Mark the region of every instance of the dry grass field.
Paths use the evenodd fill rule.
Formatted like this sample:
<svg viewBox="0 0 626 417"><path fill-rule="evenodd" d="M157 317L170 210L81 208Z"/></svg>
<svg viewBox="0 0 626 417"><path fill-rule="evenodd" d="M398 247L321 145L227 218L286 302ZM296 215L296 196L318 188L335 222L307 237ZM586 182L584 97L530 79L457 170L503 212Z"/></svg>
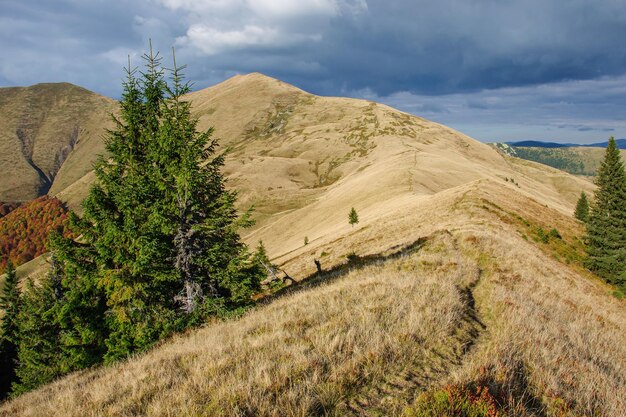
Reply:
<svg viewBox="0 0 626 417"><path fill-rule="evenodd" d="M493 149L444 126L368 101L313 96L260 74L250 74L189 95L202 128L213 125L227 155L226 170L229 186L240 190L240 206L256 205L257 226L244 232L244 240L253 246L262 239L273 261L297 282L263 298L256 307L238 319L208 323L202 328L176 336L149 351L117 365L75 373L0 406L0 415L41 416L229 416L384 415L437 416L450 411L438 408L449 393L483 387L486 401L496 401L491 415L483 402L475 406L492 416L626 416L626 303L612 296L612 289L582 268L582 226L571 216L580 191L593 192L592 183L542 165L503 156ZM78 204L92 178L88 175L56 194L70 205ZM45 271L45 261L33 262L18 270L22 276ZM347 222L350 207L357 209L361 221L352 228ZM314 259L319 260L325 273L316 274Z"/></svg>
<svg viewBox="0 0 626 417"><path fill-rule="evenodd" d="M577 261L579 225L570 218L521 194L512 198L507 185L482 180L415 202L402 219L392 213L361 231L337 236L337 248L353 248L359 259L329 261L324 275L310 278L269 299L239 319L206 324L202 329L178 336L145 354L115 366L76 373L0 407L0 414L29 416L60 415L275 415L419 415L426 394L449 384L484 383L507 394L500 408L501 415L576 416L622 416L626 411L626 313L623 301L610 297L610 288L583 272ZM554 226L562 236L546 243L533 241L533 229ZM308 268L297 269L297 260L291 260L292 270L304 275ZM307 253L297 257L312 264L312 255Z"/></svg>

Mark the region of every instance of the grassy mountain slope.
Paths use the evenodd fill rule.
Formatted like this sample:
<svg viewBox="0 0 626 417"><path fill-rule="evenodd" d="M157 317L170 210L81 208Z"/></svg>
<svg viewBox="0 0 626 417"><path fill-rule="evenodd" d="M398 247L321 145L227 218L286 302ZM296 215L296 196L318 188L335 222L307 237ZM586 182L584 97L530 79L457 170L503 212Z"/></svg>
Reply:
<svg viewBox="0 0 626 417"><path fill-rule="evenodd" d="M304 238L326 242L349 229L346 216L353 205L359 212L362 224L372 222L388 211L405 206L408 201L482 178L500 181L506 178L514 178L520 186L519 190L569 214L582 188L591 191L591 184L545 167L529 168L501 155L489 147L444 126L369 101L315 96L280 81L256 73L235 77L215 86L189 95L201 130L214 126L223 149L228 151L225 168L229 186L240 190L240 206L244 209L254 204L257 223L252 230L244 231L246 241L252 245L263 239L271 256L283 261L301 252ZM92 146L76 147L62 168L75 182L55 182L51 191L71 208L80 211L80 205L95 177L87 170L102 144ZM73 161L79 161L83 164L75 170ZM93 143L102 137L93 134ZM30 267L37 275L44 272ZM11 177L19 177L19 172L13 172Z"/></svg>
<svg viewBox="0 0 626 417"><path fill-rule="evenodd" d="M620 416L625 412L626 313L623 302L608 296L609 287L586 275L578 263L580 226L572 218L544 205L501 182L483 179L408 202L400 212L391 211L374 222L337 235L332 245L313 244L290 264L293 271L306 276L311 258L323 251L351 249L362 257L347 265L344 258L330 258L326 263L327 273L290 288L237 320L211 323L199 330L179 336L144 355L118 365L74 374L2 406L1 415L375 415L398 415L424 406L423 392L437 392L443 385L481 383L506 395L499 409L520 415L586 415ZM562 237L535 243L535 230L556 227Z"/></svg>
<svg viewBox="0 0 626 417"><path fill-rule="evenodd" d="M3 168L3 174L0 180L0 201L23 201L32 199L47 193L53 195L77 180L91 169L92 156L103 151L101 136L105 127L110 126L109 114L116 109L115 101L98 95L82 88L66 83L40 84L29 87L0 88L0 163Z"/></svg>
<svg viewBox="0 0 626 417"><path fill-rule="evenodd" d="M352 99L314 96L274 79L257 74L235 77L219 85L190 95L201 128L215 126L215 134L229 151L226 163L226 172L231 186L240 190L241 207L255 204L258 223L246 236L247 241L253 244L262 239L273 256L296 253L301 249L304 237L326 240L349 229L346 216L353 205L359 213L363 222L375 221L379 216L412 200L483 178L501 181L507 178L516 178L520 192L527 193L564 212L571 210L581 189L591 190L590 183L554 171L547 175L529 175L490 147L446 127L373 102Z"/></svg>
<svg viewBox="0 0 626 417"><path fill-rule="evenodd" d="M204 328L177 336L149 352L112 367L79 372L1 406L0 415L399 415L417 415L449 386L486 386L500 411L516 415L593 415L620 416L626 414L626 306L610 294L612 289L581 268L581 225L571 217L580 190L593 191L592 183L534 162L503 156L494 149L446 127L369 101L314 96L261 74L249 74L189 95L202 128L213 126L228 154L225 167L230 186L239 189L241 207L256 204L258 224L243 236L252 246L262 239L272 259L296 281L238 320L209 323ZM57 195L78 203L91 179L88 173ZM23 267L36 274L45 269L45 261L36 260ZM348 224L348 211L354 205L361 220L354 228ZM318 258L325 272L318 277L313 260Z"/></svg>

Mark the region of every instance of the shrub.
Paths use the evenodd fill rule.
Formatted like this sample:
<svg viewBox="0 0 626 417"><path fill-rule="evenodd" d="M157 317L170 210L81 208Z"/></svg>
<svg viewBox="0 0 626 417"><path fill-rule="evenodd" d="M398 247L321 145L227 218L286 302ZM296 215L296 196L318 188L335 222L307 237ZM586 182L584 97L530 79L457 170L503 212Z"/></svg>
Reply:
<svg viewBox="0 0 626 417"><path fill-rule="evenodd" d="M562 237L556 228L552 228L548 234L549 238L563 239L562 238Z"/></svg>
<svg viewBox="0 0 626 417"><path fill-rule="evenodd" d="M497 417L504 416L505 414L492 394L487 386L477 385L474 389L455 385L448 385L440 390L432 392L427 392L420 395L415 402L414 405L405 411L405 416L416 417L433 417L448 416L471 417Z"/></svg>

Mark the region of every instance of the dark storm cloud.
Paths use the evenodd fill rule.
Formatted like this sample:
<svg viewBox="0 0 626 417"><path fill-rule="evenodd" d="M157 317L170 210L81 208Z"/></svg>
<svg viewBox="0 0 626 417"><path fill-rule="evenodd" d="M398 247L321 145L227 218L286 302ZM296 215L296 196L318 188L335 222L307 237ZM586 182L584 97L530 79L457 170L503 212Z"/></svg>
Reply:
<svg viewBox="0 0 626 417"><path fill-rule="evenodd" d="M446 123L457 124L482 139L484 131L472 128L477 123L519 126L543 124L547 136L551 129L576 134L613 130L626 133L626 112L623 98L626 68L626 3L622 0L267 0L143 0L130 2L121 0L0 0L0 85L24 85L47 81L68 81L116 98L119 94L122 68L130 54L137 63L151 37L156 48L166 52L175 44L180 62L188 63L187 75L200 89L238 73L260 71L318 94L370 97ZM559 124L572 126L558 129Z"/></svg>
<svg viewBox="0 0 626 417"><path fill-rule="evenodd" d="M569 79L587 79L622 73L626 65L626 3L622 1L558 0L495 1L489 0L387 1L306 0L298 2L281 0L212 0L198 1L176 0L126 2L122 1L67 1L4 2L2 13L2 48L21 56L28 50L32 61L39 54L43 60L64 61L63 70L86 72L89 65L81 60L144 49L147 37L153 37L161 49L168 49L176 39L194 68L202 67L223 73L259 70L281 77L315 92L329 93L370 88L381 96L400 91L435 94L552 82ZM2 76L19 82L18 69L12 72L2 67ZM32 62L33 70L47 68ZM29 60L28 54L17 65Z"/></svg>
<svg viewBox="0 0 626 417"><path fill-rule="evenodd" d="M114 97L119 93L119 81L122 76L122 67L127 60L128 55L135 55L146 48L148 38L152 37L170 45L175 34L170 31L175 27L174 13L156 13L159 9L142 2L110 1L62 1L29 0L25 1L3 1L0 7L0 51L4 57L0 64L0 79L4 85L24 85L52 81L68 81ZM168 25L158 24L167 19Z"/></svg>
<svg viewBox="0 0 626 417"><path fill-rule="evenodd" d="M496 1L482 0L394 1L368 0L367 11L356 16L334 15L319 43L309 42L299 55L313 57L320 67L318 81L322 82L329 76L335 81L331 88L343 87L355 90L369 87L382 96L399 91L433 94L545 83L570 79L587 79L623 73L626 62L626 50L622 41L626 38L626 1L557 0ZM310 76L300 82L317 89Z"/></svg>

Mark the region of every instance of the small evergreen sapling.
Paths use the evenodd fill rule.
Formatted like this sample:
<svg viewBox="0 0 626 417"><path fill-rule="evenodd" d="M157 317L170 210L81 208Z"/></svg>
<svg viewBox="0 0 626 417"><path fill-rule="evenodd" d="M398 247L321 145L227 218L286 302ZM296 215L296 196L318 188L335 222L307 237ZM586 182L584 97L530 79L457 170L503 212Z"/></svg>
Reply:
<svg viewBox="0 0 626 417"><path fill-rule="evenodd" d="M585 192L583 191L577 203L575 211L575 218L584 223L588 222L589 216L589 204L587 196Z"/></svg>
<svg viewBox="0 0 626 417"><path fill-rule="evenodd" d="M349 213L348 219L351 226L354 227L354 225L359 223L359 219L358 214L355 209L356 208L352 207Z"/></svg>
<svg viewBox="0 0 626 417"><path fill-rule="evenodd" d="M265 247L262 241L259 241L257 248L253 256L255 262L259 265L263 267L267 273L267 278L272 281L279 280L277 275L278 269L276 265L272 264L269 258Z"/></svg>

